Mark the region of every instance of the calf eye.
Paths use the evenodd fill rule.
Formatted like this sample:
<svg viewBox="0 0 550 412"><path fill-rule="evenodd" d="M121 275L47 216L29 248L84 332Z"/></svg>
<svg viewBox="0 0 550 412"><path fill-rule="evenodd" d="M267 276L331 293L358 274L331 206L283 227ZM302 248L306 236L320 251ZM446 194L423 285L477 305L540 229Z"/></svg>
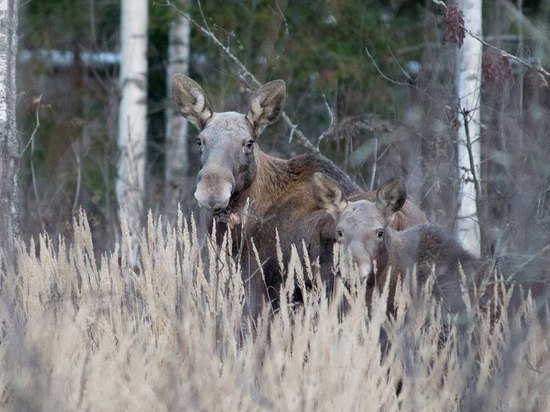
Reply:
<svg viewBox="0 0 550 412"><path fill-rule="evenodd" d="M384 229L378 229L376 232L377 238L380 239L384 236Z"/></svg>
<svg viewBox="0 0 550 412"><path fill-rule="evenodd" d="M202 142L201 139L197 138L196 141L197 146L200 147L202 146Z"/></svg>
<svg viewBox="0 0 550 412"><path fill-rule="evenodd" d="M341 239L343 237L344 233L342 229L337 229L337 235L338 239Z"/></svg>

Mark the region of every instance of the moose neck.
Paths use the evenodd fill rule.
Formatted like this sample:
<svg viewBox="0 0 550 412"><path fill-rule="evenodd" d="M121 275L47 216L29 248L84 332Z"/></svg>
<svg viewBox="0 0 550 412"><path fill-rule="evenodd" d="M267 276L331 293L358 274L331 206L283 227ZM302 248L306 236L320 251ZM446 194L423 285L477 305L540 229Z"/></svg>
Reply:
<svg viewBox="0 0 550 412"><path fill-rule="evenodd" d="M388 260L393 265L399 261L399 257L405 253L406 253L407 243L407 239L401 231L398 231L392 228L391 225L388 225L385 230L384 241L385 252Z"/></svg>
<svg viewBox="0 0 550 412"><path fill-rule="evenodd" d="M286 160L267 155L256 147L255 161L256 165L256 176L250 185L242 191L234 195L229 205L230 208L239 210L244 207L248 199L250 199L250 204L256 214L261 214L270 207L273 201L284 188L285 184L288 179L288 161Z"/></svg>

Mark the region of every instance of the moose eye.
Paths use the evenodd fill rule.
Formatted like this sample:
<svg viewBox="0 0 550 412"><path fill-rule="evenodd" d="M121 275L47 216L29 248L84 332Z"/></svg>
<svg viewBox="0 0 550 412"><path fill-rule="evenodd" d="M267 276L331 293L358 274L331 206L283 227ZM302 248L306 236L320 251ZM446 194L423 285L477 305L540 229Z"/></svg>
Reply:
<svg viewBox="0 0 550 412"><path fill-rule="evenodd" d="M197 138L196 141L197 146L200 147L202 146L202 142L200 138Z"/></svg>
<svg viewBox="0 0 550 412"><path fill-rule="evenodd" d="M384 229L377 229L376 234L378 239L381 239L384 235Z"/></svg>
<svg viewBox="0 0 550 412"><path fill-rule="evenodd" d="M342 229L337 229L337 235L338 239L341 239L343 237L344 233Z"/></svg>
<svg viewBox="0 0 550 412"><path fill-rule="evenodd" d="M250 150L252 149L254 144L254 140L252 139L251 139L247 141L244 147L246 150Z"/></svg>

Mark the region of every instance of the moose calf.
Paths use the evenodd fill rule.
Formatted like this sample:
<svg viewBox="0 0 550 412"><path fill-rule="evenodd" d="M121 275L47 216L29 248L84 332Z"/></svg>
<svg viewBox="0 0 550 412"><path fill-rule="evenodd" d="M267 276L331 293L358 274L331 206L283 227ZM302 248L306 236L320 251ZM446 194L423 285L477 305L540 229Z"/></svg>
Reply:
<svg viewBox="0 0 550 412"><path fill-rule="evenodd" d="M405 203L407 195L404 183L401 179L392 179L381 186L372 200L363 199L354 201L348 198L336 181L320 173L315 173L312 180L313 193L320 207L333 217L336 223L335 234L345 251L357 266L360 274L371 288L382 287L389 280L388 311L394 311L394 296L398 280L414 274L421 286L433 273L435 277L433 292L443 308L452 314L459 314L465 306L461 290L463 285L470 292L476 289L482 292L482 304L488 305L494 297L494 288L486 286L495 279L495 271L503 278L506 289L514 285L512 305L519 303L525 296L525 292L531 292L541 307L548 302L549 261L543 258L532 260L510 257L504 257L485 262L464 250L456 240L439 227L429 224L414 225L402 231L396 231L391 224ZM462 285L461 269L466 276L466 284Z"/></svg>

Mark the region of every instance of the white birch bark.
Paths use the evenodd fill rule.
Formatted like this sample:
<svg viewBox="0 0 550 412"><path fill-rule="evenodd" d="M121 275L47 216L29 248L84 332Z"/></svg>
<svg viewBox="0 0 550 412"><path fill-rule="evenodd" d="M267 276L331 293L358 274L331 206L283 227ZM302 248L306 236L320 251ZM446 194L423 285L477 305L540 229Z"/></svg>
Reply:
<svg viewBox="0 0 550 412"><path fill-rule="evenodd" d="M466 34L463 46L459 49L457 63L457 94L459 101L459 111L465 109L468 114L466 121L460 113L461 124L458 133L459 140L458 145L458 159L459 175L461 182L461 187L459 195L459 207L456 226L458 239L464 248L479 257L480 253L480 231L476 198L476 190L471 168L475 168L476 178L480 179L480 94L481 78L482 44L477 40ZM460 0L459 6L464 13L465 28L477 36L482 37L482 0ZM471 164L468 151L465 120L468 126L474 165Z"/></svg>
<svg viewBox="0 0 550 412"><path fill-rule="evenodd" d="M147 124L147 46L148 4L147 0L121 0L121 52L120 75L120 101L118 121L118 147L119 151L118 170L116 185L116 192L119 208L119 218L127 223L132 240L132 252L129 258L130 263L135 264L137 257L137 247L144 210Z"/></svg>
<svg viewBox="0 0 550 412"><path fill-rule="evenodd" d="M17 176L19 161L19 142L17 134L15 109L16 99L16 77L17 35L19 0L0 0L0 250L7 247L18 234L18 209Z"/></svg>
<svg viewBox="0 0 550 412"><path fill-rule="evenodd" d="M177 215L178 203L184 199L187 184L188 158L188 121L179 114L172 102L172 76L176 73L188 74L189 68L190 44L190 21L186 18L180 15L177 21L171 23L169 29L167 80L167 95L169 99L166 109L166 138L165 161L165 212L168 217L173 218Z"/></svg>

